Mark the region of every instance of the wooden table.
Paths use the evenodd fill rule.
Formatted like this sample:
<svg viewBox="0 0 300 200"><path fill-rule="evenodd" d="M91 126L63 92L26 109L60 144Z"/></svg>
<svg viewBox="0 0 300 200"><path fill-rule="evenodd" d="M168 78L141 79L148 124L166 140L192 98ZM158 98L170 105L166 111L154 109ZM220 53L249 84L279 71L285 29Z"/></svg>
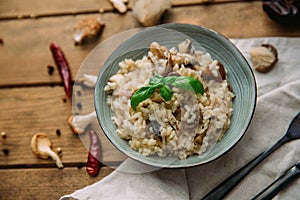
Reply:
<svg viewBox="0 0 300 200"><path fill-rule="evenodd" d="M65 96L61 79L56 69L52 75L48 75L47 66L51 65L55 66L49 49L50 42L54 41L61 46L70 64L73 81L81 64L90 51L102 41L117 33L134 28L142 27L135 19L130 9L126 14L120 14L114 10L108 0L46 0L42 1L30 0L0 0L0 37L4 43L0 45L0 132L5 132L7 137L0 139L0 199L57 199L61 196L98 181L113 171L110 167L103 165L98 176L92 177L87 174L85 168L88 152L77 135L72 132L67 122L72 113L71 101L64 101ZM160 23L186 23L205 26L221 33L230 38L240 38L280 36L300 37L300 27L284 27L271 20L262 9L260 1L218 0L205 1L201 0L172 0L172 9L163 16ZM87 16L100 16L106 24L101 36L95 42L80 46L75 46L72 40L73 28L78 21ZM50 137L53 143L53 148L61 147L63 151L62 158L65 168L61 170L57 168L51 159L41 160L31 153L30 143L32 136L38 132L44 132ZM113 152L109 157L110 161L118 161L119 158ZM9 151L7 155L3 152L4 148ZM60 136L56 134L57 129L61 132Z"/></svg>

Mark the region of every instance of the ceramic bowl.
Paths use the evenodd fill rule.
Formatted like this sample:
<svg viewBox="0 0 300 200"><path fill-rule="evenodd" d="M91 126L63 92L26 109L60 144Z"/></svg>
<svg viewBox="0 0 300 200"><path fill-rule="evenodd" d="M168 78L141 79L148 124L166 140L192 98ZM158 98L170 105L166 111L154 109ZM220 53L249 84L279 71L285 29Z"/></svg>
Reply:
<svg viewBox="0 0 300 200"><path fill-rule="evenodd" d="M170 168L190 167L210 162L223 155L241 140L247 129L251 121L255 109L256 101L256 82L251 68L244 57L234 44L220 34L204 27L186 24L166 24L141 30L123 43L112 53L100 70L97 83L95 89L94 102L98 120L103 131L113 145L119 150L129 157L146 164L157 167ZM174 46L188 38L193 41L193 45L198 49L210 53L211 57L221 62L227 70L227 75L235 96L233 104L233 114L231 120L231 126L226 132L224 138L219 142L208 152L202 155L189 156L186 160L182 160L172 157L164 158L160 158L156 156L146 157L131 149L127 141L120 138L116 133L116 127L111 119L112 113L110 108L107 104L106 95L104 88L109 78L118 71L118 63L126 58L139 59L148 51L151 43L155 41L169 48Z"/></svg>

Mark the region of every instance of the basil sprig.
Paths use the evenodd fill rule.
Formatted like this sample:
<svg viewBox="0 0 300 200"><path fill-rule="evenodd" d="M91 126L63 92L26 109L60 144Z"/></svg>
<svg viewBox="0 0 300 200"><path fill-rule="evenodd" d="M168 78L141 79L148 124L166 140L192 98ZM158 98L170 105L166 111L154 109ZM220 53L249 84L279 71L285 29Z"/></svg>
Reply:
<svg viewBox="0 0 300 200"><path fill-rule="evenodd" d="M204 93L204 89L202 83L198 80L190 76L171 76L163 77L160 75L154 75L150 80L148 85L140 88L132 95L131 100L131 107L135 110L139 103L151 97L157 88L158 89L160 94L165 101L169 101L172 97L173 92L170 88L169 86L172 86L185 90L202 94Z"/></svg>

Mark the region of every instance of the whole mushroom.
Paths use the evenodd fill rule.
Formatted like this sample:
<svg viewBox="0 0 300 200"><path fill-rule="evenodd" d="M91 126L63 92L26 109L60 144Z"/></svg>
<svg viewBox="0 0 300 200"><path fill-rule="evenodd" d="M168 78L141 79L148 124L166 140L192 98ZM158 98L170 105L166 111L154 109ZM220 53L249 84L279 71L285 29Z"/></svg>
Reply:
<svg viewBox="0 0 300 200"><path fill-rule="evenodd" d="M52 143L51 141L45 133L37 133L32 137L31 144L31 148L33 153L38 157L43 159L47 159L50 157L55 161L58 168L62 168L64 167L58 155L51 149L52 145Z"/></svg>

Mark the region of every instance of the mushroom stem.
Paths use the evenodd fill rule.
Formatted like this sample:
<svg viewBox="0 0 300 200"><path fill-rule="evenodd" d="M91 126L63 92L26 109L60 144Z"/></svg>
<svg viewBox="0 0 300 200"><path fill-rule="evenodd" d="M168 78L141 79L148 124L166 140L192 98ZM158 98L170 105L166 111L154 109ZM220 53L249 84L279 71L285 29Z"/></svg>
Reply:
<svg viewBox="0 0 300 200"><path fill-rule="evenodd" d="M50 157L54 160L58 168L63 168L64 167L58 155L53 151L52 151L49 147L47 152Z"/></svg>
<svg viewBox="0 0 300 200"><path fill-rule="evenodd" d="M79 134L83 133L90 124L96 117L96 112L94 111L90 113L85 115L73 115L69 118L68 123L73 131L74 132L78 134Z"/></svg>
<svg viewBox="0 0 300 200"><path fill-rule="evenodd" d="M95 87L97 80L98 77L94 75L92 75L84 74L83 77L79 78L79 83L81 83L86 86L89 87L93 88L94 87Z"/></svg>

